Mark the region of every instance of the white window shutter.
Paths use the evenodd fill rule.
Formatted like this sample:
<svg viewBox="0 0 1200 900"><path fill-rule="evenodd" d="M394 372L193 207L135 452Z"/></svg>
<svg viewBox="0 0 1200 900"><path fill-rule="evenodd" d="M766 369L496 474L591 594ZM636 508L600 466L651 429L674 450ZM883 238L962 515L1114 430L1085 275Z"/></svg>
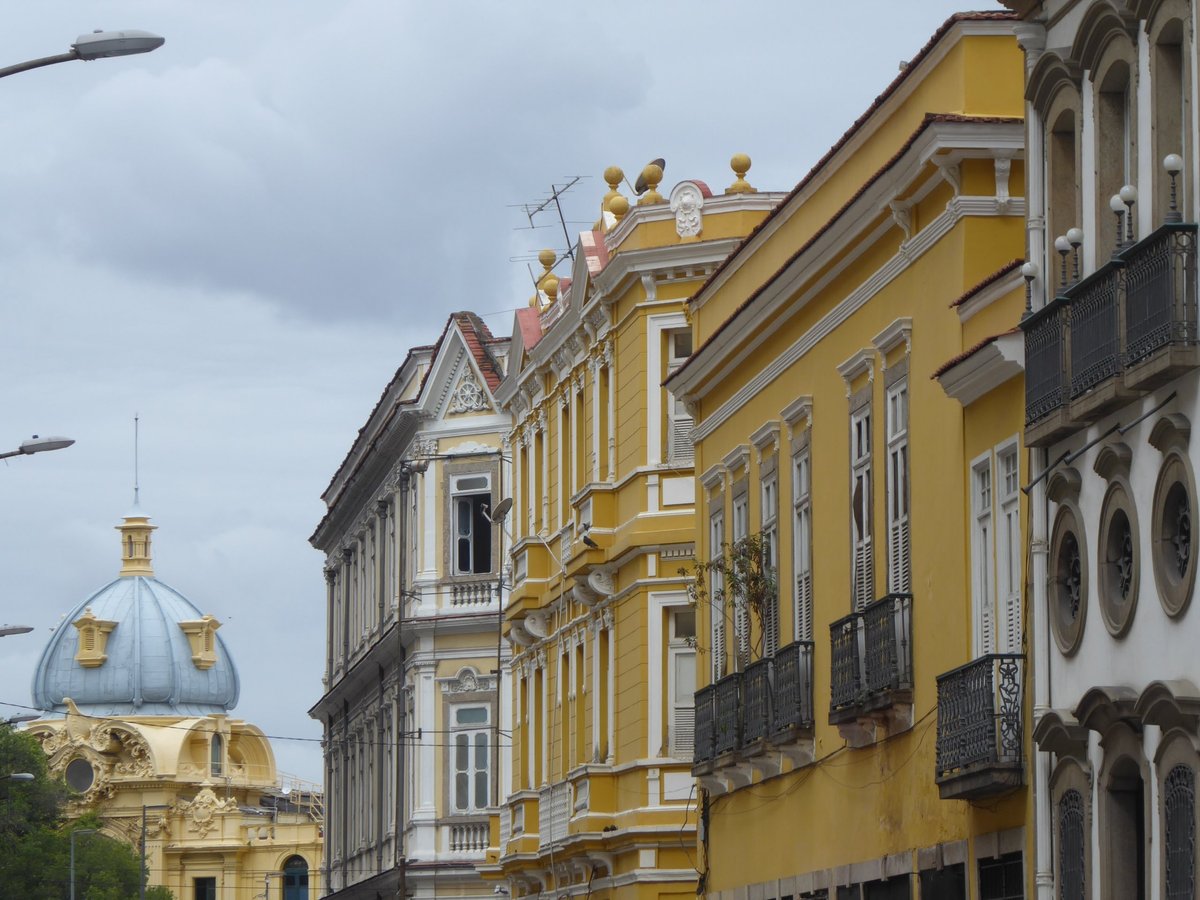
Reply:
<svg viewBox="0 0 1200 900"><path fill-rule="evenodd" d="M694 706L679 706L674 707L671 737L671 757L678 759L691 759L694 752Z"/></svg>
<svg viewBox="0 0 1200 900"><path fill-rule="evenodd" d="M806 571L798 574L796 586L796 611L795 624L797 640L812 640L812 579L811 572Z"/></svg>
<svg viewBox="0 0 1200 900"><path fill-rule="evenodd" d="M907 517L903 517L890 525L889 572L889 591L895 593L908 593L911 587L910 529Z"/></svg>
<svg viewBox="0 0 1200 900"><path fill-rule="evenodd" d="M722 678L725 674L726 648L726 618L724 600L715 600L711 603L712 617L712 682L714 683Z"/></svg>
<svg viewBox="0 0 1200 900"><path fill-rule="evenodd" d="M668 438L668 459L670 463L689 465L694 462L694 445L692 432L694 424L694 420L687 412L682 402L672 397L671 404L670 428Z"/></svg>

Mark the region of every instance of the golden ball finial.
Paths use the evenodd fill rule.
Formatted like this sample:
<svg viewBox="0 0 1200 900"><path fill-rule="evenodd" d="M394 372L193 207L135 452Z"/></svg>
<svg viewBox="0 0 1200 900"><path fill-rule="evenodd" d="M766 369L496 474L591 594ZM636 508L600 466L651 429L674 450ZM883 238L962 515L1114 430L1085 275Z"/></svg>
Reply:
<svg viewBox="0 0 1200 900"><path fill-rule="evenodd" d="M663 177L663 168L655 163L650 163L642 170L642 179L648 188L638 201L638 206L655 204L664 202L662 195L658 193L657 188Z"/></svg>
<svg viewBox="0 0 1200 900"><path fill-rule="evenodd" d="M549 273L557 260L557 256L554 250L548 248L540 251L538 255L538 260L543 266L546 273Z"/></svg>
<svg viewBox="0 0 1200 900"><path fill-rule="evenodd" d="M756 192L756 189L749 184L745 177L751 166L751 159L746 153L737 153L730 159L730 166L736 176L735 182L726 189L725 194L747 193Z"/></svg>
<svg viewBox="0 0 1200 900"><path fill-rule="evenodd" d="M608 186L608 190L602 199L600 220L597 224L599 229L608 230L611 226L611 221L607 215L612 213L612 201L621 196L617 189L624 179L624 174L621 168L615 165L605 168L603 175L604 179Z"/></svg>
<svg viewBox="0 0 1200 900"><path fill-rule="evenodd" d="M559 284L559 279L553 273L549 273L542 282L542 289L546 295L547 299L547 305L552 305L557 299Z"/></svg>
<svg viewBox="0 0 1200 900"><path fill-rule="evenodd" d="M619 223L628 213L630 206L629 200L623 196L619 194L611 200L609 206L609 210Z"/></svg>
<svg viewBox="0 0 1200 900"><path fill-rule="evenodd" d="M614 193L624 178L623 170L619 167L614 165L606 168L603 173L604 180Z"/></svg>

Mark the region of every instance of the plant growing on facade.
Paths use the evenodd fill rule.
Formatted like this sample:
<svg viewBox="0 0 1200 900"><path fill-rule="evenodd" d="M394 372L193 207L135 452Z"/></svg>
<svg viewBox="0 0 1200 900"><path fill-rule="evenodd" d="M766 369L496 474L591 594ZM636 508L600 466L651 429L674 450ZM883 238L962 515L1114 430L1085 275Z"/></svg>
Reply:
<svg viewBox="0 0 1200 900"><path fill-rule="evenodd" d="M735 651L741 667L764 654L765 636L778 616L778 586L777 573L772 558L772 543L769 535L759 532L722 545L718 556L696 563L692 570L681 569L679 573L693 578L687 592L694 605L707 605L712 619L720 616L723 621L722 633L733 632L738 642Z"/></svg>

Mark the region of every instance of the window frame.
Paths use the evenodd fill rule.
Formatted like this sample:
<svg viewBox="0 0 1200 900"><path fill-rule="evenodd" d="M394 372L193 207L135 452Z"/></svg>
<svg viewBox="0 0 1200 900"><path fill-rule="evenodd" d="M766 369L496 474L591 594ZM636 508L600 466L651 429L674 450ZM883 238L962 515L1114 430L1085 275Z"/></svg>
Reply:
<svg viewBox="0 0 1200 900"><path fill-rule="evenodd" d="M852 406L849 417L850 509L851 553L851 598L853 611L860 611L875 600L874 588L873 504L872 499L873 477L872 463L873 445L873 413L869 386L862 392L863 396Z"/></svg>

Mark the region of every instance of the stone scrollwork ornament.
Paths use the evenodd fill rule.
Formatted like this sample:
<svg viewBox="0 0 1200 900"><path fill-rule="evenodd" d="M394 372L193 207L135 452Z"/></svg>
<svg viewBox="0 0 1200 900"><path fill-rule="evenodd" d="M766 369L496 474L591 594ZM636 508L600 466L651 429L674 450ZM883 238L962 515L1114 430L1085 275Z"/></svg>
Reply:
<svg viewBox="0 0 1200 900"><path fill-rule="evenodd" d="M448 411L451 414L462 414L489 410L490 406L485 393L477 381L473 372L469 370L464 373L452 395Z"/></svg>
<svg viewBox="0 0 1200 900"><path fill-rule="evenodd" d="M682 238L699 236L702 229L702 210L704 202L704 196L699 186L686 180L675 187L670 196L670 208L675 215L677 234Z"/></svg>

